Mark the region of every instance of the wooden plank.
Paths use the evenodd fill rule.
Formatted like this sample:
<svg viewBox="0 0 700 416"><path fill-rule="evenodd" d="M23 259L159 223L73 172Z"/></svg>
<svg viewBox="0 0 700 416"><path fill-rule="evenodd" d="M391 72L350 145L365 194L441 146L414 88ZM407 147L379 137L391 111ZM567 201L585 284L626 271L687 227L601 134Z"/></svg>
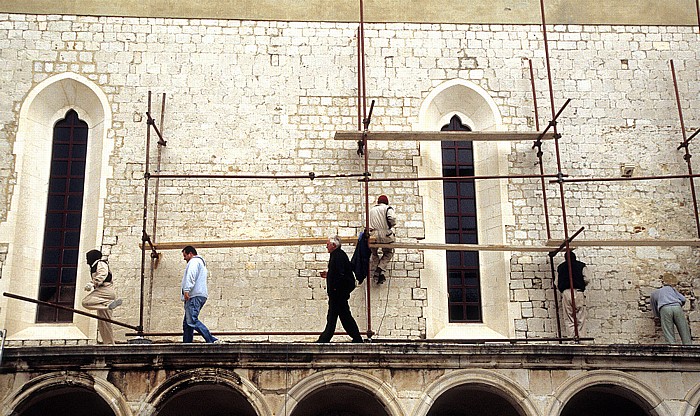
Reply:
<svg viewBox="0 0 700 416"><path fill-rule="evenodd" d="M225 248L248 247L283 246L316 245L325 245L326 237L309 237L307 238L273 239L254 239L232 240L161 242L154 244L156 250L180 250L185 246L190 245L196 248ZM455 244L433 243L403 243L381 244L370 241L370 247L428 250L481 251L507 251L530 252L550 252L562 243L558 240L548 240L545 245L509 245L487 244ZM649 239L637 239L635 240L575 240L570 243L571 247L624 247L647 246L700 246L700 240L696 239L663 240ZM357 240L349 237L344 240L343 245L355 245Z"/></svg>
<svg viewBox="0 0 700 416"><path fill-rule="evenodd" d="M577 240L571 241L570 246L575 247L625 247L648 246L666 247L677 246L700 246L700 239L670 239L666 240L656 239L632 239L624 240L620 239L598 240ZM557 247L561 245L563 241L559 240L548 240L546 244L549 247Z"/></svg>
<svg viewBox="0 0 700 416"><path fill-rule="evenodd" d="M544 246L504 245L486 244L453 244L431 243L401 243L383 244L370 242L370 247L385 248L401 248L408 249L431 250L473 251L509 251L532 252L551 252L552 248Z"/></svg>
<svg viewBox="0 0 700 416"><path fill-rule="evenodd" d="M515 141L519 140L528 141L535 141L542 134L538 132L500 132L496 131L480 132L452 131L439 132L433 131L387 131L385 132L368 132L367 139L377 141L383 140L390 141ZM362 132L358 131L337 131L335 134L335 140L350 140L357 141L362 139ZM554 138L554 132L548 132L541 138L544 140L550 140Z"/></svg>
<svg viewBox="0 0 700 416"><path fill-rule="evenodd" d="M254 239L226 240L175 242L159 242L154 244L155 250L167 250L176 249L180 250L186 246L190 245L198 249L203 248L220 248L243 247L281 246L314 245L325 245L327 238L323 237L312 237L308 238L276 239ZM351 240L342 244L354 245L356 241L356 237ZM148 245L146 249L150 249Z"/></svg>

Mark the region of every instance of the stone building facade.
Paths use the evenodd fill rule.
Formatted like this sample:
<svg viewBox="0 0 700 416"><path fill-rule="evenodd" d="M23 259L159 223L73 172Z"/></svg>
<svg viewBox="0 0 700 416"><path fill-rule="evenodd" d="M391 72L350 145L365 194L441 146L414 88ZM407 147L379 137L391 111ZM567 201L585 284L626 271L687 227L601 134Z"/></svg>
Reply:
<svg viewBox="0 0 700 416"><path fill-rule="evenodd" d="M318 8L319 17L289 17L273 7L265 17L233 12L185 18L180 7L167 12L118 12L65 13L29 2L34 12L13 4L0 8L1 81L0 106L0 290L36 299L39 292L54 128L72 109L88 127L76 281L75 306L89 277L82 253L97 247L108 257L123 304L114 319L136 325L142 315L146 333L178 333L182 319L178 288L183 267L179 250L163 250L158 264L148 258L141 284L142 223L155 242L320 238L336 234L353 243L364 227L365 191L361 182L345 175L365 172L355 142L334 140L335 131L358 130L357 23L342 6L334 13ZM696 93L700 80L698 29L671 4L654 18L619 17L612 6L609 20L583 13L580 21L557 8L547 30L555 111L572 99L557 121L559 155L552 140L543 142L543 168L549 174L561 173L573 177L620 178L622 168L633 168L633 177L687 174L670 61L674 66L687 136L700 124ZM544 38L534 9L521 5L525 19L491 13L483 17L422 19L413 5L382 18L378 12L365 26L366 83L368 99L375 100L370 131L438 131L455 116L475 131L530 132L551 120ZM361 329L371 329L378 340L540 339L557 337L555 295L546 251L480 251L480 322L450 322L445 250L397 249L392 263L389 282L353 292L351 303ZM319 274L329 259L323 244L201 249L210 269L210 296L202 318L213 331L248 333L223 337L231 341L310 342L323 325L326 311L325 285ZM700 330L694 295L699 285L696 243L673 246L593 245L577 249L592 279L587 294L589 344L647 346L663 342L650 314L649 295L668 271L679 277L679 288L690 300L685 308L694 333ZM685 178L655 180L566 183L563 188L569 234L583 226L582 240L698 240L690 182ZM370 201L385 193L399 215L398 243L445 243L443 183L411 179L442 174L440 143L424 141L371 141L367 148L371 178L402 178L369 184ZM565 237L559 184L545 181L551 236L547 232L541 181L515 178L475 182L479 244L540 247ZM96 340L96 322L76 314L71 322L37 323L36 305L2 297L0 301L0 324L6 331L10 358L25 348L73 345L83 355ZM476 175L538 175L540 167L531 141L474 142L473 162ZM668 399L696 409L697 369L689 368L680 389L691 395ZM149 172L166 174L252 176L259 178L174 178L144 181L148 149ZM147 148L148 108L168 144L158 149L155 135ZM6 403L23 383L18 372L2 396ZM271 179L260 176L303 176L312 173L334 178ZM408 384L420 375L405 376L400 382L375 374L379 381ZM518 414L549 414L541 403ZM130 330L116 329L120 343L134 337ZM176 341L177 335L158 335L155 341ZM256 414L279 414L275 405ZM645 352L638 359L654 371ZM530 62L537 96L532 97ZM279 372L268 377L289 377L292 373Z"/></svg>

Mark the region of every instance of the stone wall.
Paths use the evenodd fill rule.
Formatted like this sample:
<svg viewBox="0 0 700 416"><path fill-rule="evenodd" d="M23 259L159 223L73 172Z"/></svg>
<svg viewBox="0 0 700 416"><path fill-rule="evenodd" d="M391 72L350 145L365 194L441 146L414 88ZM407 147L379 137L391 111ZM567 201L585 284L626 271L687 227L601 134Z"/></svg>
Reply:
<svg viewBox="0 0 700 416"><path fill-rule="evenodd" d="M22 102L35 85L60 73L75 72L89 79L107 96L113 114L108 139L114 141L104 205L103 247L109 246L109 257L124 304L115 317L133 323L138 315L140 290L140 249L143 213L147 96L153 91L153 115L168 143L162 150L162 174L292 175L361 173L365 168L354 143L332 140L335 130L357 130L356 24L329 23L0 14L0 42L3 68L0 110L0 157L13 167L0 169L0 183L11 184L18 174L8 150L14 142ZM686 124L690 131L699 124L700 102L694 99L700 77L696 32L690 27L556 25L549 32L555 108L572 99L559 121L562 172L571 176L616 177L625 162L636 165L635 176L686 173L683 154L676 150L681 137L668 60L675 61ZM550 115L541 28L535 25L394 24L372 24L365 27L368 98L376 99L371 128L375 130L412 130L417 126L420 106L432 88L459 77L485 89L497 105L506 131L529 131L535 128L527 59L534 61L541 127ZM217 179L159 180L156 242L339 236L351 242L364 226L364 189L354 178L308 180ZM325 284L318 274L328 260L323 245L200 250L212 273L209 300L202 318L212 329L222 331L305 331L322 329L326 305ZM698 287L697 250L685 247L591 248L579 249L593 280L589 294L590 335L600 342L657 342L659 338L648 311L648 296L663 271L677 272L688 295ZM566 184L568 232L585 226L585 239L696 238L688 180ZM372 288L372 323L383 337L425 337L425 318L430 309L420 277L425 253L399 249L392 267L390 284ZM511 335L519 337L555 336L553 295L546 254L512 252L509 294L501 294L509 304ZM179 332L182 318L178 287L184 265L179 250L166 251L152 275L146 270L146 330ZM504 229L508 244L542 244L547 240L539 181L510 179L507 196L515 221ZM423 200L414 181L372 183L369 199L386 193L399 215L398 240L409 243L424 236L424 217ZM418 177L421 146L415 142L371 142L369 160L373 177ZM511 143L510 174L538 174L531 143ZM553 238L563 238L563 227L557 184L546 184ZM364 290L355 291L351 302L361 327L366 327ZM558 172L552 143L544 144L545 171ZM12 186L0 186L1 213L9 212ZM150 181L148 231L152 232L155 186ZM158 155L152 138L149 169L153 174ZM160 125L162 93L167 95L164 122ZM690 318L696 331L700 317L693 311ZM11 234L0 238L13 251ZM489 284L485 269L482 284Z"/></svg>

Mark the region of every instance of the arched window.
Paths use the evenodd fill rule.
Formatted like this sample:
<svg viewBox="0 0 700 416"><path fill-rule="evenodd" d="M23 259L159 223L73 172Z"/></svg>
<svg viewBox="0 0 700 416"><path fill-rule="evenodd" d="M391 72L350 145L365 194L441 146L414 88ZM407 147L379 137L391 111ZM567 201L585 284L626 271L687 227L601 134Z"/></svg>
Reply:
<svg viewBox="0 0 700 416"><path fill-rule="evenodd" d="M70 307L74 305L79 250L87 149L88 127L84 121L80 120L75 110L69 110L64 118L55 124L53 132L48 198L46 212L38 299ZM74 313L64 310L41 305L37 308L36 323L72 322Z"/></svg>
<svg viewBox="0 0 700 416"><path fill-rule="evenodd" d="M479 254L475 251L446 251L449 302L448 300L449 322L482 322L479 265ZM443 181L445 228L445 242L457 244L478 244L476 201L474 180L456 179ZM442 141L442 164L444 177L457 176L474 176L473 142L469 141ZM448 124L442 127L441 131L472 131L470 127L464 124L458 116L454 115Z"/></svg>

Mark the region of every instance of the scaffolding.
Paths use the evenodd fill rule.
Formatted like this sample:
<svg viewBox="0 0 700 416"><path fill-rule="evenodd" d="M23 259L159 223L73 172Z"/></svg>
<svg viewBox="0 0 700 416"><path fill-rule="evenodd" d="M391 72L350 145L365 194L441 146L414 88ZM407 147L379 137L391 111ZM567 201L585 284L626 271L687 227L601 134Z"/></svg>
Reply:
<svg viewBox="0 0 700 416"><path fill-rule="evenodd" d="M152 116L152 94L148 91L144 172L139 319L138 325L131 325L103 318L78 310L7 293L3 294L12 298L68 310L97 319L101 319L137 331L128 335L143 340L148 336L173 336L181 333L161 332L149 332L144 329L145 286L147 279L152 291L155 270L160 260L162 250L180 249L186 245L206 248L317 245L325 243L325 238L264 239L260 240L179 241L159 242L157 236L158 208L160 179L218 179L277 180L354 179L363 185L364 197L365 230L369 230L369 183L398 181L489 180L535 179L540 181L547 240L545 245L406 243L381 244L370 242L371 247L417 250L536 252L548 254L553 283L557 336L544 338L528 338L460 340L464 342L497 342L564 341L573 339L562 337L554 263L554 256L564 251L569 275L569 289L575 311L573 275L571 267L571 251L577 247L674 246L700 247L700 223L694 179L700 175L693 173L689 144L700 132L700 128L687 137L673 59L670 65L683 140L676 150L683 150L688 173L675 175L608 177L571 177L563 171L560 143L562 137L557 128L557 121L572 100L568 99L557 111L554 104L554 94L544 0L539 1L551 117L545 129L540 132L539 113L532 60L527 59L532 90L535 132L468 132L370 131L374 99L368 108L365 69L364 3L359 0L359 24L357 32L357 131L336 131L333 139L341 141L357 141L357 154L364 159L364 171L360 173L337 174L273 175L193 174L161 174L162 151L168 145L162 133L165 109L165 95L163 93L159 125ZM661 179L688 179L693 203L693 209L698 239L674 239L584 240L576 238L584 231L584 227L570 233L565 194L565 184L594 182L645 181ZM382 141L446 141L532 141L539 167L539 174L511 175L433 176L392 177L372 178L369 163L369 142ZM559 240L552 237L546 182L557 185L558 189L563 235ZM215 331L216 335L318 335L320 332L280 331L237 332ZM553 142L556 173L545 173L542 148L544 141ZM367 337L372 339L371 292L369 282L366 287ZM147 231L149 216L149 183L154 180L154 196L151 233ZM155 173L150 171L152 132L158 136ZM574 313L575 342L593 339L580 337L576 315ZM149 277L146 276L147 252L150 258ZM698 7L698 23L700 27L700 7Z"/></svg>

